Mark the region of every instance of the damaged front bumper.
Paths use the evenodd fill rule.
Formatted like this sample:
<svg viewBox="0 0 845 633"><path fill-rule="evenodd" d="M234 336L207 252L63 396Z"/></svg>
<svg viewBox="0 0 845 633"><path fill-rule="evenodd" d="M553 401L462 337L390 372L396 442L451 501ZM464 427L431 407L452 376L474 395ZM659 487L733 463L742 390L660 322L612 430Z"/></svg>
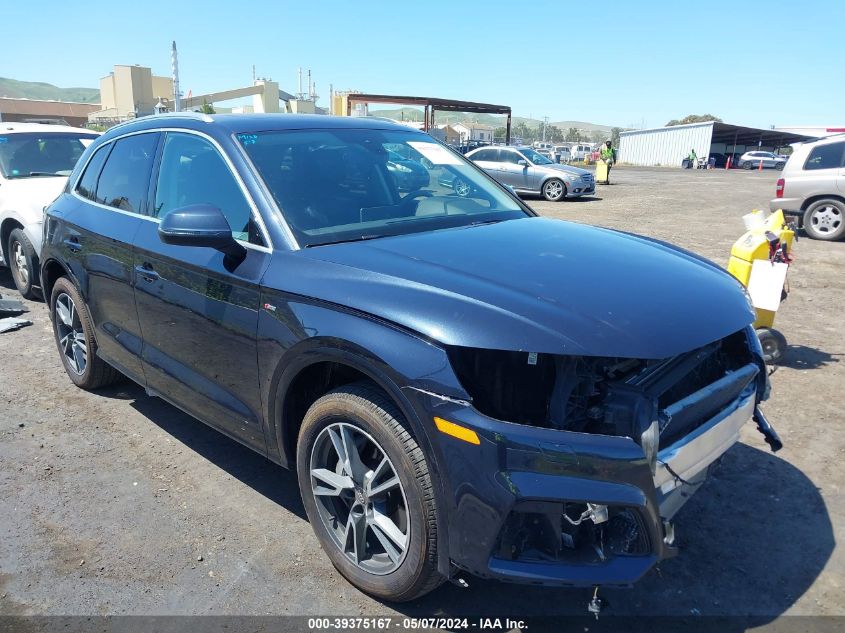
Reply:
<svg viewBox="0 0 845 633"><path fill-rule="evenodd" d="M725 406L686 435L659 449L655 459L649 459L641 445L628 437L574 432L504 422L484 415L467 403L417 391L416 398L420 416L445 418L478 434L478 445L438 435L439 476L447 493L448 544L449 556L453 566L477 576L521 583L580 586L605 585L629 585L644 575L658 560L676 555L671 519L705 480L715 462L738 440L741 427L758 412L756 366L750 365L750 377L741 392Z"/></svg>

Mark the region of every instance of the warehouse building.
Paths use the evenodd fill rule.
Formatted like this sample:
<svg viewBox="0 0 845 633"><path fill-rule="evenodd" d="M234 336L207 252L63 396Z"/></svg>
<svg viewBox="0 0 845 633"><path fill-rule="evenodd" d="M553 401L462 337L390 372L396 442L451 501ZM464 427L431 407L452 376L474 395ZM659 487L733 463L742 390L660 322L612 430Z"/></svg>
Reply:
<svg viewBox="0 0 845 633"><path fill-rule="evenodd" d="M711 121L658 128L621 132L617 158L620 163L645 166L679 166L693 149L698 157L716 156L716 166L724 166L725 158L729 155L737 156L751 150L776 151L793 143L809 140L811 136L784 131L746 127Z"/></svg>

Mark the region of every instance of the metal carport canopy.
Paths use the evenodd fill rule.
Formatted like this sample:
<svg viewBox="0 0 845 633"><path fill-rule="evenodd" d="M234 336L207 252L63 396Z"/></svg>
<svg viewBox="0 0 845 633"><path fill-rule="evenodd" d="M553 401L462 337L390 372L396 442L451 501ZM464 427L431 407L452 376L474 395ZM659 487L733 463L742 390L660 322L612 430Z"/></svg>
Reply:
<svg viewBox="0 0 845 633"><path fill-rule="evenodd" d="M355 93L350 93L347 98L347 115L351 115L352 103L380 103L424 106L425 111L424 124L424 130L428 131L433 124L435 110L457 112L464 112L507 115L506 134L506 143L510 144L511 128L511 107L507 106L441 98Z"/></svg>
<svg viewBox="0 0 845 633"><path fill-rule="evenodd" d="M714 122L711 143L723 143L730 146L735 144L745 146L756 145L761 141L763 146L780 147L794 143L805 142L813 137L791 133L741 126L718 122Z"/></svg>

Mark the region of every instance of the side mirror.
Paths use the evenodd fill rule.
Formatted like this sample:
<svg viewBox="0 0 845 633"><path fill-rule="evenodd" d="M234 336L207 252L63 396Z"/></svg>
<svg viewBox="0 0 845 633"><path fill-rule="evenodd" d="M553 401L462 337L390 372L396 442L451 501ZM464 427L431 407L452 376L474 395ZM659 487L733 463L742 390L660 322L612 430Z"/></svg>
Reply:
<svg viewBox="0 0 845 633"><path fill-rule="evenodd" d="M160 240L167 244L186 246L214 248L233 258L242 258L246 251L233 237L230 225L220 209L212 205L204 204L196 204L175 209L169 213L161 220L158 231Z"/></svg>
<svg viewBox="0 0 845 633"><path fill-rule="evenodd" d="M517 164L520 166L527 167L528 165L528 161L523 159L522 159L517 162Z"/></svg>

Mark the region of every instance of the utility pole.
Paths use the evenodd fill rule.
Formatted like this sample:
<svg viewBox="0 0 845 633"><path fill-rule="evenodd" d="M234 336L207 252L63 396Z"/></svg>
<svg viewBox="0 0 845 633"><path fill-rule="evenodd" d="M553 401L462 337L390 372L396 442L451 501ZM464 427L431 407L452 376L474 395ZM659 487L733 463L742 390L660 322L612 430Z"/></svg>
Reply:
<svg viewBox="0 0 845 633"><path fill-rule="evenodd" d="M181 112L181 98L179 82L178 62L177 53L176 42L172 41L171 61L172 69L172 78L174 94L174 112Z"/></svg>
<svg viewBox="0 0 845 633"><path fill-rule="evenodd" d="M548 122L549 118L548 116L545 116L543 120L543 126L542 141L545 142L546 140L546 130L548 126Z"/></svg>

